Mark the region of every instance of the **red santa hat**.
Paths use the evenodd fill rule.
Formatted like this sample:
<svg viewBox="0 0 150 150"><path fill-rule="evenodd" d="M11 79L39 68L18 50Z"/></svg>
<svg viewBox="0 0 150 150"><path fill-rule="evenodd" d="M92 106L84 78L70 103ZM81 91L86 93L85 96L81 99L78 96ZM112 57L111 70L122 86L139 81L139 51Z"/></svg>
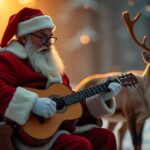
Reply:
<svg viewBox="0 0 150 150"><path fill-rule="evenodd" d="M26 7L22 9L17 13L13 15L9 18L8 24L3 35L1 42L1 47L5 47L15 34L18 37L34 32L38 30L46 28L51 28L54 32L55 28L55 24L53 22L51 17L43 14L39 9L28 8Z"/></svg>

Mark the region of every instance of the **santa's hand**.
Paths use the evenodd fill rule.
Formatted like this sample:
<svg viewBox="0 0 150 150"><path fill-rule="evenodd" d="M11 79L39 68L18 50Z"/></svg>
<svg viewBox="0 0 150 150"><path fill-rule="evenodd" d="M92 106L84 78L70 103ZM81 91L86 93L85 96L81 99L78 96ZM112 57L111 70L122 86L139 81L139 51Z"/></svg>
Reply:
<svg viewBox="0 0 150 150"><path fill-rule="evenodd" d="M56 102L55 102L49 98L38 98L34 104L32 108L32 112L37 115L42 116L45 118L48 118L53 116L56 112Z"/></svg>
<svg viewBox="0 0 150 150"><path fill-rule="evenodd" d="M108 87L110 90L110 92L106 93L102 95L101 95L105 101L106 101L117 95L121 89L122 88L120 84L116 82L113 82L109 84Z"/></svg>

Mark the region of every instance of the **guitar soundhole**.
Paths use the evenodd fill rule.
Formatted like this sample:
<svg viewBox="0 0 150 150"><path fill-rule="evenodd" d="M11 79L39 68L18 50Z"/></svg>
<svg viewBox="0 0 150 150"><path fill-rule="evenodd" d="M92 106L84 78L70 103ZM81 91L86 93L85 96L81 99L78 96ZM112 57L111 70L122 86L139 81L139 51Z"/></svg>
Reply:
<svg viewBox="0 0 150 150"><path fill-rule="evenodd" d="M57 107L56 107L58 111L63 109L64 107L64 106L63 102L59 101L58 103L57 101Z"/></svg>
<svg viewBox="0 0 150 150"><path fill-rule="evenodd" d="M64 113L62 112L66 111L66 107L64 101L60 98L55 98L57 97L51 99L55 101L57 105L56 104L57 113Z"/></svg>

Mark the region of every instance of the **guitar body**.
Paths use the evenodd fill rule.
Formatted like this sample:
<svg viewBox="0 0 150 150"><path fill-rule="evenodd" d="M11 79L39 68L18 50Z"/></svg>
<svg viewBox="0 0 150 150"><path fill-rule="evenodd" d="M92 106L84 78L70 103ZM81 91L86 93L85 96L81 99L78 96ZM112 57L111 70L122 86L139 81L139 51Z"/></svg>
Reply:
<svg viewBox="0 0 150 150"><path fill-rule="evenodd" d="M64 108L56 113L54 116L48 119L44 119L44 121L42 124L39 120L38 117L32 114L31 114L29 119L24 126L20 126L21 130L20 129L21 133L26 134L28 134L23 137L31 138L27 140L30 141L32 142L30 143L29 141L28 144L31 145L42 145L38 143L46 143L44 142L48 140L46 139L50 139L52 135L54 135L57 130L63 121L67 120L71 120L76 119L80 117L82 113L82 108L80 103L76 103L71 105L66 108ZM62 84L53 84L53 85L48 88L49 89L40 90L28 88L30 90L38 94L40 98L41 97L60 97L68 95L72 93L72 91L66 86ZM34 143L36 143L36 139L37 140L37 144ZM34 140L33 144L32 143ZM42 142L39 142L40 141Z"/></svg>

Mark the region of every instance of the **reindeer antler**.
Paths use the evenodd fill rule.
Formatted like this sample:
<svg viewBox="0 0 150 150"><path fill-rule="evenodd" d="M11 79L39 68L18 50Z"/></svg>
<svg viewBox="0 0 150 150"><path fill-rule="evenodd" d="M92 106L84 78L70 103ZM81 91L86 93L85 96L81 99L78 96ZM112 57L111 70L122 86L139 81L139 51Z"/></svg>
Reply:
<svg viewBox="0 0 150 150"><path fill-rule="evenodd" d="M128 11L124 11L122 14L125 22L130 33L135 42L141 47L148 51L150 51L150 47L149 49L146 45L147 36L145 35L143 38L142 43L139 42L136 37L134 33L134 26L137 21L140 17L142 13L140 12L138 12L136 16L135 16L133 20L130 19L129 12Z"/></svg>

